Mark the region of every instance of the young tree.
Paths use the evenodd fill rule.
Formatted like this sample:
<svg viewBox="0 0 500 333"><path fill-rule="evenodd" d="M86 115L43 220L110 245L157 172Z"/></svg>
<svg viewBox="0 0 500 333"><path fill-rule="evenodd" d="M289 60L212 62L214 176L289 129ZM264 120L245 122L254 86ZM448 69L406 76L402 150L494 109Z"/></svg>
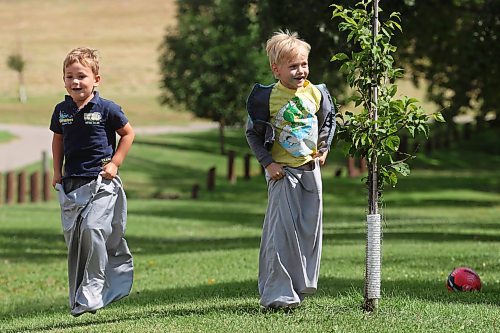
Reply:
<svg viewBox="0 0 500 333"><path fill-rule="evenodd" d="M163 93L160 101L176 106L182 106L199 117L210 119L219 123L221 153L224 154L224 130L225 126L243 123L246 119L245 101L253 83L272 79L266 57L258 40L258 27L255 23L255 9L245 0L187 0L179 2L178 27L174 30L168 31L162 44L160 61Z"/></svg>
<svg viewBox="0 0 500 333"><path fill-rule="evenodd" d="M24 83L24 77L25 61L22 56L21 54L15 53L17 54L12 54L8 57L7 62L7 66L18 73L19 87L19 99L21 103L26 103L27 99L27 95L26 90Z"/></svg>
<svg viewBox="0 0 500 333"><path fill-rule="evenodd" d="M354 92L350 99L358 106L363 107L359 113L347 112L339 119L337 140L343 141L346 155L366 157L368 164L368 176L367 180L368 194L367 237L365 274L364 309L371 312L377 308L380 297L381 271L381 217L379 206L385 184L396 186L398 174L405 176L409 174L410 169L406 161L414 156L406 153L400 160L395 158L400 142L400 135L407 133L413 137L421 133L427 137L429 130L429 117L417 103L417 99L405 97L396 98L397 86L394 81L403 75L403 69L393 67L394 60L392 55L397 49L390 43L396 29L401 30L399 13L392 12L385 22L379 23L378 15L380 10L378 6L379 0L360 0L355 9L344 8L343 6L334 4L333 18L341 18L339 30L348 32L347 41L354 44L352 54L337 53L330 60L342 62L340 70L346 77L347 82ZM441 114L433 114L436 120L443 121Z"/></svg>

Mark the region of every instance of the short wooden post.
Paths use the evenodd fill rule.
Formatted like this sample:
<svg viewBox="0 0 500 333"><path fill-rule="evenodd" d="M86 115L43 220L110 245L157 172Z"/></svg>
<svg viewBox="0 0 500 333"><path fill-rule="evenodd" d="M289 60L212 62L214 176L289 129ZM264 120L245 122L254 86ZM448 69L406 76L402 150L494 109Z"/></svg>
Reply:
<svg viewBox="0 0 500 333"><path fill-rule="evenodd" d="M18 175L18 191L17 202L19 203L23 203L25 202L26 186L26 176L25 171L21 171Z"/></svg>
<svg viewBox="0 0 500 333"><path fill-rule="evenodd" d="M43 177L43 200L45 201L49 201L50 199L50 195L51 191L50 186L51 188L50 173L49 171L45 171Z"/></svg>
<svg viewBox="0 0 500 333"><path fill-rule="evenodd" d="M342 168L337 168L335 172L335 177L341 177L342 173Z"/></svg>
<svg viewBox="0 0 500 333"><path fill-rule="evenodd" d="M199 192L200 188L199 184L194 184L192 188L191 197L193 199L198 199L199 195Z"/></svg>
<svg viewBox="0 0 500 333"><path fill-rule="evenodd" d="M39 177L39 173L38 171L31 173L30 180L30 201L33 202L38 202L40 199L40 194Z"/></svg>
<svg viewBox="0 0 500 333"><path fill-rule="evenodd" d="M209 169L207 179L207 190L210 191L214 191L215 187L215 179L216 169L217 168L213 167Z"/></svg>
<svg viewBox="0 0 500 333"><path fill-rule="evenodd" d="M250 178L250 164L251 154L245 154L244 157L244 178L245 180L249 180Z"/></svg>
<svg viewBox="0 0 500 333"><path fill-rule="evenodd" d="M231 184L232 184L236 183L236 179L235 166L234 167L235 161L235 155L236 155L235 151L231 150L229 151L228 152L228 169L227 178Z"/></svg>
<svg viewBox="0 0 500 333"><path fill-rule="evenodd" d="M14 194L14 174L12 171L8 171L6 175L6 196L5 203L10 204L13 202Z"/></svg>

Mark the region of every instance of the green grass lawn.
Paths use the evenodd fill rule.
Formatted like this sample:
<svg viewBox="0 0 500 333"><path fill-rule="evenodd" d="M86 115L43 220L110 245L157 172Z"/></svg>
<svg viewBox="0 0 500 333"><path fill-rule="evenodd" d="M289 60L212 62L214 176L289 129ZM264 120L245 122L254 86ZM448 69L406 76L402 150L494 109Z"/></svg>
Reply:
<svg viewBox="0 0 500 333"><path fill-rule="evenodd" d="M5 143L10 141L16 138L14 135L9 132L5 131L0 131L0 143Z"/></svg>
<svg viewBox="0 0 500 333"><path fill-rule="evenodd" d="M500 178L496 169L500 157L476 151L460 154L461 145L418 158L410 176L401 180L396 189L387 189L384 198L382 297L379 310L371 315L360 310L363 299L366 197L362 180L334 176L335 169L345 164L338 152L332 153L324 170L324 244L318 292L292 313L262 311L258 306L257 277L258 252L262 222L266 201L266 187L257 165L253 161L251 180L242 179L242 158L248 151L241 130L232 130L227 137L228 148L237 151L238 182L230 185L226 179L227 160L218 152L216 132L138 138L121 172L129 198L127 240L134 256L135 280L132 294L127 298L111 305L96 314L72 318L68 308L66 270L66 250L61 230L57 203L0 206L0 332L457 332L498 332L500 313ZM444 285L447 275L457 266L470 266L482 277L483 289L480 293L449 293ZM205 184L207 170L213 166L217 169L216 192L207 192ZM201 188L199 200L190 199L191 186L198 182ZM178 197L174 200L158 199L166 197Z"/></svg>

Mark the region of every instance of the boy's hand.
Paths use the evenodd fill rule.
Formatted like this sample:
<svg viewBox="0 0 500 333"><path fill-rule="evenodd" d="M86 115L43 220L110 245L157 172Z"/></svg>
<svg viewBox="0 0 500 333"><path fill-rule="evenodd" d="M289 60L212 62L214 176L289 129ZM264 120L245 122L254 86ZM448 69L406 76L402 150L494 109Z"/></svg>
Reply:
<svg viewBox="0 0 500 333"><path fill-rule="evenodd" d="M320 163L320 166L323 166L325 164L328 153L328 151L323 151L325 152L318 152L312 156L314 157L312 158L318 158Z"/></svg>
<svg viewBox="0 0 500 333"><path fill-rule="evenodd" d="M116 176L118 169L118 167L113 162L109 162L103 167L103 171L100 173L104 179L108 179L109 180L114 179L115 175Z"/></svg>
<svg viewBox="0 0 500 333"><path fill-rule="evenodd" d="M266 169L270 177L274 180L278 180L284 177L284 171L281 165L277 163L273 162L267 166Z"/></svg>
<svg viewBox="0 0 500 333"><path fill-rule="evenodd" d="M55 189L56 184L61 183L62 181L62 177L59 173L59 175L54 174L52 181L52 185Z"/></svg>

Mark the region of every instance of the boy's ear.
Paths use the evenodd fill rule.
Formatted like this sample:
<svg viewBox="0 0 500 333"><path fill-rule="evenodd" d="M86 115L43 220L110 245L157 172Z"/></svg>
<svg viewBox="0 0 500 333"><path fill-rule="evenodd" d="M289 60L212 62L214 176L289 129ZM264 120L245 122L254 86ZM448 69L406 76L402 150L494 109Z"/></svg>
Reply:
<svg viewBox="0 0 500 333"><path fill-rule="evenodd" d="M93 86L96 87L99 85L101 77L99 76L101 75L95 75L95 81Z"/></svg>
<svg viewBox="0 0 500 333"><path fill-rule="evenodd" d="M275 78L278 79L279 79L278 74L279 74L278 71L278 67L276 63L273 63L271 66L272 71Z"/></svg>

